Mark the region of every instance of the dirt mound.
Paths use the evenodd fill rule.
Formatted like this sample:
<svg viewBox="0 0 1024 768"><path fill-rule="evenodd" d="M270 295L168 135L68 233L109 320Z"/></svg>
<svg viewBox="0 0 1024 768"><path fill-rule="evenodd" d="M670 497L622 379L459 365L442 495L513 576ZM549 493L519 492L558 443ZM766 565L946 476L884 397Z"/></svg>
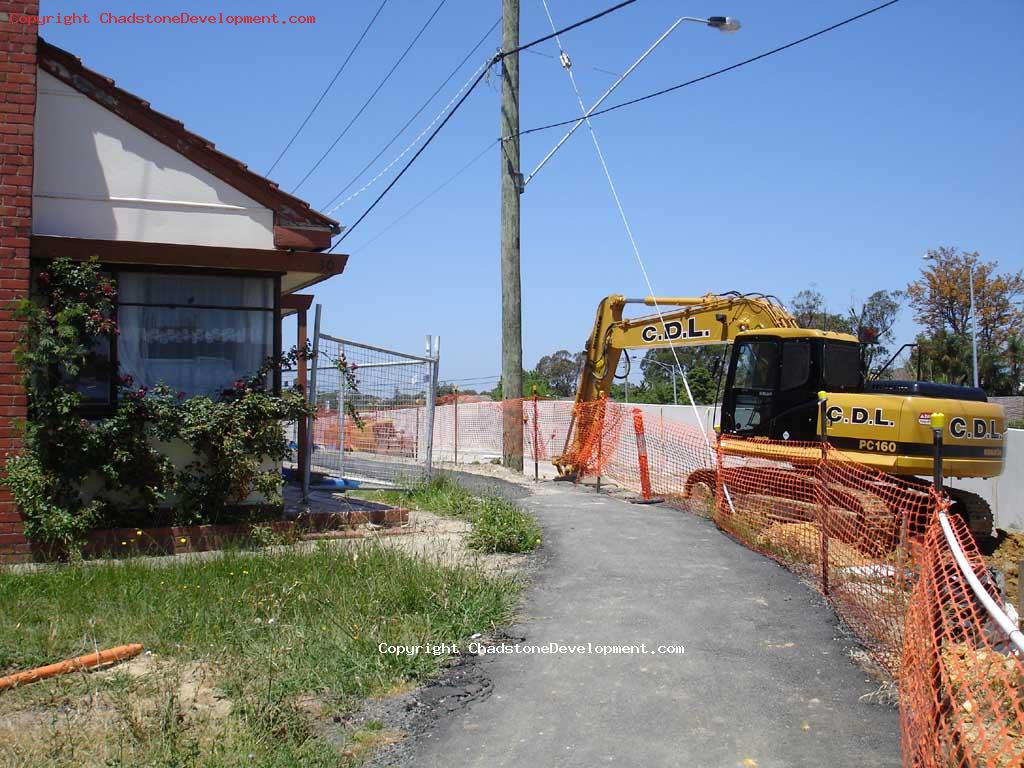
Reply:
<svg viewBox="0 0 1024 768"><path fill-rule="evenodd" d="M969 751L977 763L1004 768L1024 764L1024 737L1019 728L1021 703L1024 692L1024 681L1019 672L1019 662L992 650L977 649L963 643L950 643L942 648L942 661L957 705L954 718L956 742L960 749Z"/></svg>
<svg viewBox="0 0 1024 768"><path fill-rule="evenodd" d="M1019 570L1019 565L1024 559L1024 533L1009 533L999 529L997 541L994 551L985 556L988 565L999 569L1005 574L1006 586L1006 594L1008 601L1015 603L1019 594L1020 575Z"/></svg>

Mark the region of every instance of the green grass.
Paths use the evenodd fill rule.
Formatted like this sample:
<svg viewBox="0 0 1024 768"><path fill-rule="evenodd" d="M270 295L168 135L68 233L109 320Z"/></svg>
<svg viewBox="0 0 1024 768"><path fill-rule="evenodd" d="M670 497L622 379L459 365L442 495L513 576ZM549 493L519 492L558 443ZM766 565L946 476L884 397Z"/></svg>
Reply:
<svg viewBox="0 0 1024 768"><path fill-rule="evenodd" d="M541 531L535 519L507 500L492 495L478 496L463 487L454 479L446 475L437 475L431 479L414 485L410 491L377 491L354 494L362 497L399 506L410 506L448 517L463 519L472 523L473 529L467 540L468 547L487 553L523 553L531 551L541 542Z"/></svg>
<svg viewBox="0 0 1024 768"><path fill-rule="evenodd" d="M0 694L0 721L16 722L27 710L54 714L30 739L25 733L0 752L0 765L219 766L337 766L353 762L325 739L320 721L331 722L330 714L352 710L362 698L391 690L435 672L442 660L438 657L379 654L378 644L464 643L471 635L508 620L515 600L516 583L464 569L444 567L379 546L323 546L307 551L287 550L272 554L234 552L205 562L181 561L155 565L139 560L57 568L37 573L0 573L0 672L29 668L100 648L139 641L159 660L159 675L71 675ZM181 710L180 671L209 668L214 684L232 703L230 716L192 716ZM314 700L319 717L309 717L307 702ZM0 732L0 743L12 734Z"/></svg>

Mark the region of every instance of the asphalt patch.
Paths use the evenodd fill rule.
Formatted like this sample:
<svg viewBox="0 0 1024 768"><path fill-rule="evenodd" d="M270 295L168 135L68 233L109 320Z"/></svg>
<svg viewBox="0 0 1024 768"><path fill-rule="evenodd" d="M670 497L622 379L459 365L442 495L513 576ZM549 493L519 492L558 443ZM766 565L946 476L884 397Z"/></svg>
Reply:
<svg viewBox="0 0 1024 768"><path fill-rule="evenodd" d="M439 725L453 719L469 707L486 699L493 693L493 683L487 669L493 658L465 653L449 658L439 675L423 686L398 696L368 701L360 712L351 718L349 725L377 721L386 728L404 733L406 737L402 741L382 747L367 764L367 768L390 768L394 766L412 764L419 742L435 733ZM482 638L478 642L497 645L521 643L525 638L499 633L488 638Z"/></svg>

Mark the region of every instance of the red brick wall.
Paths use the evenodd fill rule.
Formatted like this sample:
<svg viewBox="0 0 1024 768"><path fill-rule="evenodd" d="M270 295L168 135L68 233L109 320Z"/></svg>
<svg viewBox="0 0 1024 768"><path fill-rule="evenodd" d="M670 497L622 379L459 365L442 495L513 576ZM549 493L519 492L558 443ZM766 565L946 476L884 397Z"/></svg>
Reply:
<svg viewBox="0 0 1024 768"><path fill-rule="evenodd" d="M39 0L24 1L0 0L0 457L19 448L19 439L14 421L25 418L26 402L13 361L13 350L18 333L17 323L11 317L10 309L12 302L27 295L29 287L29 250L31 229L33 162L33 136L36 96L36 69L37 27L15 23L19 16L39 14ZM28 558L29 548L22 534L21 520L7 490L0 486L0 561Z"/></svg>

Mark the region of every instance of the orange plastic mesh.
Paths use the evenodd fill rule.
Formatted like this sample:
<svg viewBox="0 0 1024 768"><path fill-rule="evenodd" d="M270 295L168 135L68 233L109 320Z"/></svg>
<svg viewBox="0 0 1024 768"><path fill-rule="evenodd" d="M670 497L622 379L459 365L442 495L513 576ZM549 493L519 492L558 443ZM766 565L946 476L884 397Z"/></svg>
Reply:
<svg viewBox="0 0 1024 768"><path fill-rule="evenodd" d="M717 437L702 428L661 416L656 406L638 407L604 400L580 405L526 398L510 402L459 404L457 431L452 413L437 421L434 449L450 457L458 441L461 461L508 452L515 442L503 438L504 424L522 424L523 464L555 459L581 477L600 475L622 487L712 517L725 532L797 573L822 593L870 654L899 684L904 766L1024 766L1024 665L1001 630L976 599L954 560L938 521L938 510L949 508L949 499L937 496L926 482L901 480L861 465L853 457L822 443ZM978 577L998 595L964 523L950 514L954 530Z"/></svg>
<svg viewBox="0 0 1024 768"><path fill-rule="evenodd" d="M1024 765L1024 665L1004 633L978 601L956 563L939 522L935 521L927 529L919 554L919 576L912 589L906 616L901 685L901 717L904 766L996 766L1008 768ZM1003 603L965 524L957 516L949 515L953 534L979 579L997 603Z"/></svg>

